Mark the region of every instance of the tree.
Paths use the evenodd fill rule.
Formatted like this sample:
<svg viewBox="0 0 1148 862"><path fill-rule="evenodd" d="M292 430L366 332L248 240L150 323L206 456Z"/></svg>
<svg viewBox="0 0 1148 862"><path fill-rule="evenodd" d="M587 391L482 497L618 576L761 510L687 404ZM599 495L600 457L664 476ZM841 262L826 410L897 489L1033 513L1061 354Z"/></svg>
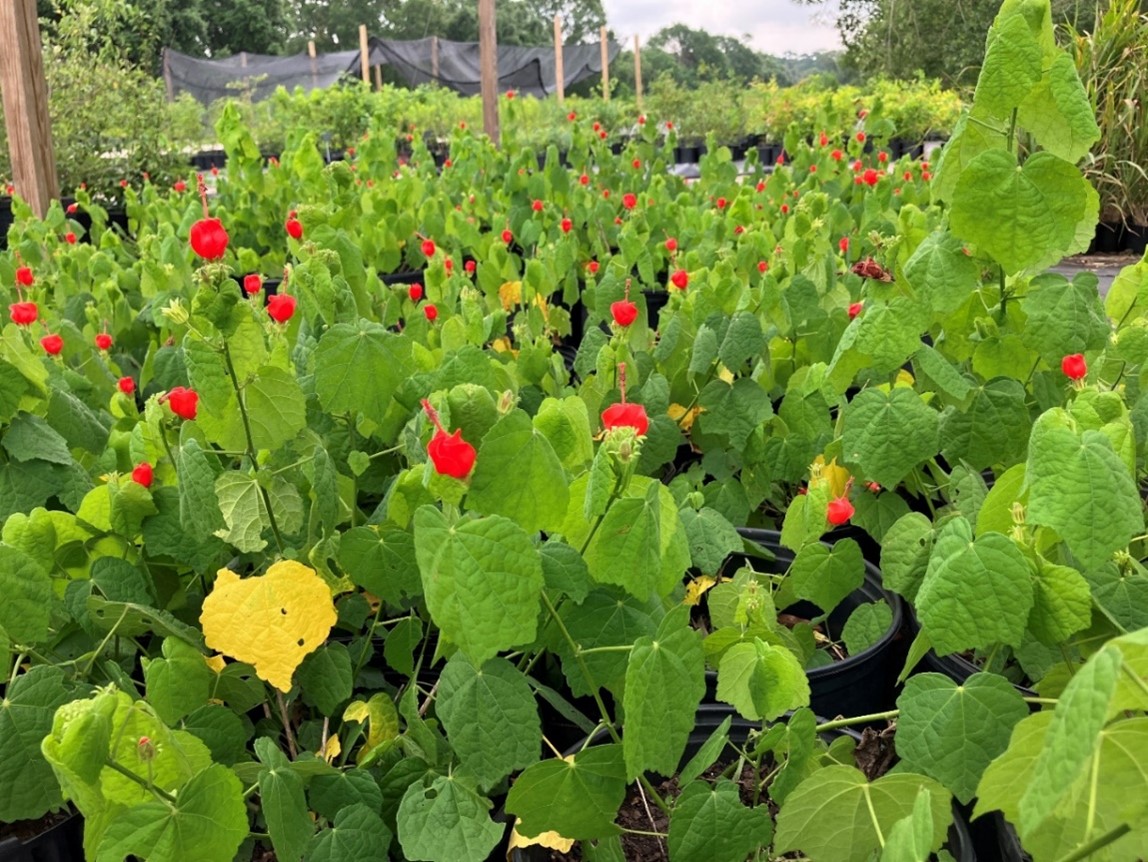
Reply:
<svg viewBox="0 0 1148 862"><path fill-rule="evenodd" d="M229 55L244 51L253 53L274 54L283 52L288 34L288 21L282 0L198 0L206 26L206 46L213 56Z"/></svg>
<svg viewBox="0 0 1148 862"><path fill-rule="evenodd" d="M380 35L383 27L383 20L393 8L403 5L397 0L344 0L338 3L327 0L290 0L289 14L291 35L287 48L292 52L300 52L305 49L308 41L314 39L318 52L357 50L359 43L358 38L359 25L366 24L371 35Z"/></svg>

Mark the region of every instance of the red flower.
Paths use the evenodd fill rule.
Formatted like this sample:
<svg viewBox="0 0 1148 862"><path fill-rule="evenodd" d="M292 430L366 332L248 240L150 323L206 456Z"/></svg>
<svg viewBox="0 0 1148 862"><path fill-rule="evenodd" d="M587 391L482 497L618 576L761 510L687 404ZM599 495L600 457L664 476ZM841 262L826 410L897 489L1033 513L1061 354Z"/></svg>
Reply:
<svg viewBox="0 0 1148 862"><path fill-rule="evenodd" d="M670 236L665 242L665 246L666 250L672 253L677 250L678 246L676 239Z"/></svg>
<svg viewBox="0 0 1148 862"><path fill-rule="evenodd" d="M429 258L434 256L436 251L435 241L428 239L422 241L421 246L421 250L425 257Z"/></svg>
<svg viewBox="0 0 1148 862"><path fill-rule="evenodd" d="M17 284L24 287L30 287L34 282L34 274L30 267L25 266L21 266L16 269L15 276Z"/></svg>
<svg viewBox="0 0 1148 862"><path fill-rule="evenodd" d="M465 271L469 274L473 274L476 269L476 262L473 260L465 260L464 267Z"/></svg>
<svg viewBox="0 0 1148 862"><path fill-rule="evenodd" d="M423 408L435 427L435 431L427 447L427 451L436 472L458 479L464 479L473 469L477 454L475 448L461 436L461 428L449 435L442 425L437 413L425 398L422 402Z"/></svg>
<svg viewBox="0 0 1148 862"><path fill-rule="evenodd" d="M57 334L51 334L41 338L40 343L45 352L53 356L59 355L63 348L64 344L62 337Z"/></svg>
<svg viewBox="0 0 1148 862"><path fill-rule="evenodd" d="M789 214L789 208L788 204L783 203L780 208L781 214Z"/></svg>
<svg viewBox="0 0 1148 862"><path fill-rule="evenodd" d="M504 229L501 234L501 238L504 244L509 245L513 240L513 233L508 229Z"/></svg>
<svg viewBox="0 0 1148 862"><path fill-rule="evenodd" d="M453 269L453 259L448 257L444 259L444 267L447 273L451 273Z"/></svg>
<svg viewBox="0 0 1148 862"><path fill-rule="evenodd" d="M576 120L576 113L572 111L567 114L567 119L572 122Z"/></svg>
<svg viewBox="0 0 1148 862"><path fill-rule="evenodd" d="M687 287L689 278L687 272L683 269L677 269L671 276L671 281L674 286L679 289L684 289Z"/></svg>
<svg viewBox="0 0 1148 862"><path fill-rule="evenodd" d="M298 219L293 216L285 220L285 230L292 239L299 240L303 237L303 227Z"/></svg>
<svg viewBox="0 0 1148 862"><path fill-rule="evenodd" d="M871 169L866 169L862 175L863 182L871 187L876 185L879 180L879 174L875 169L869 168Z"/></svg>
<svg viewBox="0 0 1148 862"><path fill-rule="evenodd" d="M203 218L193 224L190 231L190 243L194 252L204 260L211 261L221 259L226 251L229 241L229 237L221 221L217 218Z"/></svg>
<svg viewBox="0 0 1148 862"><path fill-rule="evenodd" d="M931 173L927 171L923 171L921 177L923 181L927 181L931 180Z"/></svg>
<svg viewBox="0 0 1148 862"><path fill-rule="evenodd" d="M849 305L848 310L848 315L851 320L857 317L863 309L863 303L859 302L854 302Z"/></svg>
<svg viewBox="0 0 1148 862"><path fill-rule="evenodd" d="M258 293L263 288L263 279L260 274L255 273L244 276L243 287L246 294L251 295Z"/></svg>
<svg viewBox="0 0 1148 862"><path fill-rule="evenodd" d="M592 126L593 131L597 132L601 130L601 123L596 121L595 121Z"/></svg>
<svg viewBox="0 0 1148 862"><path fill-rule="evenodd" d="M777 165L785 165L785 153L783 152L777 157L776 162Z"/></svg>
<svg viewBox="0 0 1148 862"><path fill-rule="evenodd" d="M637 319L639 312L638 305L626 299L611 303L610 309L614 320L619 326L628 327Z"/></svg>
<svg viewBox="0 0 1148 862"><path fill-rule="evenodd" d="M835 149L831 151L830 156L834 161L840 162L843 158L843 152L839 149Z"/></svg>
<svg viewBox="0 0 1148 862"><path fill-rule="evenodd" d="M183 180L177 180L173 186L173 190L178 193L184 193L187 189L187 183Z"/></svg>
<svg viewBox="0 0 1148 862"><path fill-rule="evenodd" d="M70 215L77 213L79 208L77 203L73 202L66 207L66 213Z"/></svg>
<svg viewBox="0 0 1148 862"><path fill-rule="evenodd" d="M636 206L637 202L636 194L631 193L624 193L622 200L622 204L625 209L630 210Z"/></svg>
<svg viewBox="0 0 1148 862"><path fill-rule="evenodd" d="M854 161L852 165L852 169L855 173L859 173L863 168L863 161L859 160Z"/></svg>
<svg viewBox="0 0 1148 862"><path fill-rule="evenodd" d="M587 263L587 269L592 275L597 273L599 270L599 262L595 260L592 260Z"/></svg>
<svg viewBox="0 0 1148 862"><path fill-rule="evenodd" d="M638 159L634 159L632 162L632 167L635 169L641 169L641 161Z"/></svg>
<svg viewBox="0 0 1148 862"><path fill-rule="evenodd" d="M589 184L590 180L589 176L584 173L579 176L579 182L582 186L586 186Z"/></svg>
<svg viewBox="0 0 1148 862"><path fill-rule="evenodd" d="M152 466L147 462L142 462L133 469L131 475L132 480L146 488L150 487L154 478L154 472Z"/></svg>
<svg viewBox="0 0 1148 862"><path fill-rule="evenodd" d="M71 244L75 244L77 241L77 237L74 232L68 231L64 236L66 243Z"/></svg>
<svg viewBox="0 0 1148 862"><path fill-rule="evenodd" d="M120 392L130 396L135 390L135 381L129 376L123 376L117 382L117 386Z"/></svg>
<svg viewBox="0 0 1148 862"><path fill-rule="evenodd" d="M766 186L764 181L760 181L755 185L755 190L760 193L760 192L764 191Z"/></svg>
<svg viewBox="0 0 1148 862"><path fill-rule="evenodd" d="M828 144L828 138L825 132L821 132L819 138L819 144L822 148Z"/></svg>
<svg viewBox="0 0 1148 862"><path fill-rule="evenodd" d="M913 176L911 171L908 170L903 173L903 179L906 181L912 181Z"/></svg>
<svg viewBox="0 0 1148 862"><path fill-rule="evenodd" d="M611 194L609 189L604 189L602 193L603 198L605 199L609 199L610 195Z"/></svg>
<svg viewBox="0 0 1148 862"><path fill-rule="evenodd" d="M639 115L638 119L637 121L639 125L645 125L646 121L646 119L645 115Z"/></svg>
<svg viewBox="0 0 1148 862"><path fill-rule="evenodd" d="M814 165L810 165L809 169L810 173L816 173L817 169L817 164L812 164Z"/></svg>
<svg viewBox="0 0 1148 862"><path fill-rule="evenodd" d="M508 90L505 95L508 100L512 100L515 96L515 91L513 90Z"/></svg>
<svg viewBox="0 0 1148 862"><path fill-rule="evenodd" d="M278 323L286 323L295 313L297 301L295 297L287 294L277 294L268 298L267 309L268 313L271 318Z"/></svg>
<svg viewBox="0 0 1148 862"><path fill-rule="evenodd" d="M672 130L674 127L673 122L669 121L665 121L665 128L668 130Z"/></svg>
<svg viewBox="0 0 1148 862"><path fill-rule="evenodd" d="M840 251L844 253L848 251L850 242L848 237L844 235L839 241L839 247Z"/></svg>
<svg viewBox="0 0 1148 862"><path fill-rule="evenodd" d="M568 233L572 229L573 225L572 220L568 218L563 218L560 223L561 230L565 233Z"/></svg>
<svg viewBox="0 0 1148 862"><path fill-rule="evenodd" d="M436 321L438 314L437 307L433 304L428 303L423 309L426 319L431 322Z"/></svg>
<svg viewBox="0 0 1148 862"><path fill-rule="evenodd" d="M827 519L832 526L840 526L846 524L855 513L855 508L846 496L835 498L828 503L827 508Z"/></svg>
<svg viewBox="0 0 1148 862"><path fill-rule="evenodd" d="M38 318L38 308L35 302L17 302L9 306L11 320L18 325L25 326L34 323Z"/></svg>
<svg viewBox="0 0 1148 862"><path fill-rule="evenodd" d="M180 386L170 390L165 399L175 415L185 420L194 420L197 413L199 396L196 391Z"/></svg>
<svg viewBox="0 0 1148 862"><path fill-rule="evenodd" d="M1069 378L1074 381L1078 381L1084 378L1087 374L1087 362L1082 354L1076 354L1066 355L1062 360L1061 364L1062 372Z"/></svg>
<svg viewBox="0 0 1148 862"><path fill-rule="evenodd" d="M649 426L649 421L644 405L622 402L611 405L601 415L604 428L608 430L623 427L632 427L639 436L645 436Z"/></svg>
<svg viewBox="0 0 1148 862"><path fill-rule="evenodd" d="M723 197L719 197L716 201L716 205L718 209L724 209L727 205L727 200Z"/></svg>
<svg viewBox="0 0 1148 862"><path fill-rule="evenodd" d="M888 152L882 151L878 153L877 158L879 162L883 164L887 162L888 158Z"/></svg>
<svg viewBox="0 0 1148 862"><path fill-rule="evenodd" d="M758 262L757 268L760 273L764 273L768 271L768 262L763 260Z"/></svg>
<svg viewBox="0 0 1148 862"><path fill-rule="evenodd" d="M408 286L408 292L409 300L416 303L422 299L424 291L423 286L417 282Z"/></svg>
<svg viewBox="0 0 1148 862"><path fill-rule="evenodd" d="M450 168L454 165L451 159L448 158L444 160L443 165L444 168Z"/></svg>
<svg viewBox="0 0 1148 862"><path fill-rule="evenodd" d="M864 131L860 131L856 133L856 141L863 143L866 139L866 135Z"/></svg>
<svg viewBox="0 0 1148 862"><path fill-rule="evenodd" d="M95 344L100 351L107 351L113 346L113 337L106 333L100 333L95 336Z"/></svg>
<svg viewBox="0 0 1148 862"><path fill-rule="evenodd" d="M129 184L128 180L122 178L119 182L120 187L125 189L128 188Z"/></svg>
<svg viewBox="0 0 1148 862"><path fill-rule="evenodd" d="M535 212L541 212L544 207L543 201L539 199L535 199L532 203L532 210Z"/></svg>

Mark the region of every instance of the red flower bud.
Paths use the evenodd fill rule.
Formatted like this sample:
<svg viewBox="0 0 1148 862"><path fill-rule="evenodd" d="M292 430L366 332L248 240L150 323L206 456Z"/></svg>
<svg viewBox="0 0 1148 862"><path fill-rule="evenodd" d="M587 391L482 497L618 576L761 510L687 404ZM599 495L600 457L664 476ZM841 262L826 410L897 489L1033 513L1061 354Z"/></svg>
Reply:
<svg viewBox="0 0 1148 862"><path fill-rule="evenodd" d="M427 451L435 470L441 474L463 479L470 473L476 460L476 449L462 438L460 429L449 435L442 425L436 412L426 398L422 402L423 408L435 427L435 431L427 447Z"/></svg>
<svg viewBox="0 0 1148 862"><path fill-rule="evenodd" d="M666 250L670 252L674 252L677 250L678 246L676 239L670 236L665 242L665 246Z"/></svg>
<svg viewBox="0 0 1148 862"><path fill-rule="evenodd" d="M34 323L38 318L38 308L35 302L17 302L9 306L11 320L18 325L25 326Z"/></svg>
<svg viewBox="0 0 1148 862"><path fill-rule="evenodd" d="M595 121L592 126L593 131L597 132L601 130L601 123L596 121Z"/></svg>
<svg viewBox="0 0 1148 862"><path fill-rule="evenodd" d="M106 333L100 333L95 336L95 344L100 351L107 351L113 346L113 340L112 336Z"/></svg>
<svg viewBox="0 0 1148 862"><path fill-rule="evenodd" d="M433 257L436 251L435 241L427 239L422 241L421 246L421 250L424 256L428 258Z"/></svg>
<svg viewBox="0 0 1148 862"><path fill-rule="evenodd" d="M839 241L839 248L842 253L847 252L849 248L850 241L848 237L844 235Z"/></svg>
<svg viewBox="0 0 1148 862"><path fill-rule="evenodd" d="M192 225L190 232L190 243L193 250L198 256L207 261L218 260L224 256L229 242L229 237L221 221L217 218L205 218L197 221Z"/></svg>
<svg viewBox="0 0 1148 862"><path fill-rule="evenodd" d="M572 122L576 120L576 113L572 111L567 114L567 119Z"/></svg>
<svg viewBox="0 0 1148 862"><path fill-rule="evenodd" d="M616 403L607 408L601 415L604 428L610 430L621 427L632 427L639 436L645 436L649 426L649 420L645 409L643 405L632 403Z"/></svg>
<svg viewBox="0 0 1148 862"><path fill-rule="evenodd" d="M73 232L70 231L65 233L64 238L66 243L71 244L76 244L77 240L77 235Z"/></svg>
<svg viewBox="0 0 1148 862"><path fill-rule="evenodd" d="M285 223L285 230L291 238L298 240L302 238L303 234L303 227L300 221L294 217L289 217Z"/></svg>
<svg viewBox="0 0 1148 862"><path fill-rule="evenodd" d="M151 487L154 477L154 472L152 466L147 462L142 462L133 469L131 475L132 480L146 488Z"/></svg>
<svg viewBox="0 0 1148 862"><path fill-rule="evenodd" d="M187 183L183 180L177 180L173 186L173 190L178 193L184 193L187 189Z"/></svg>
<svg viewBox="0 0 1148 862"><path fill-rule="evenodd" d="M832 526L840 526L845 524L851 519L855 512L855 508L846 496L835 498L828 503L827 508L827 519Z"/></svg>
<svg viewBox="0 0 1148 862"><path fill-rule="evenodd" d="M863 303L859 302L855 302L850 304L848 308L848 315L851 320L857 317L860 313L863 307Z"/></svg>
<svg viewBox="0 0 1148 862"><path fill-rule="evenodd" d="M819 144L822 148L828 144L828 137L825 132L821 132L819 138Z"/></svg>
<svg viewBox="0 0 1148 862"><path fill-rule="evenodd" d="M64 344L62 337L57 334L51 334L41 338L40 343L45 352L53 356L59 355L63 348Z"/></svg>
<svg viewBox="0 0 1148 862"><path fill-rule="evenodd" d="M865 170L862 176L862 179L864 183L870 186L875 186L879 180L879 172L871 168Z"/></svg>
<svg viewBox="0 0 1148 862"><path fill-rule="evenodd" d="M77 213L79 208L77 203L73 202L66 207L66 213L70 215Z"/></svg>
<svg viewBox="0 0 1148 862"><path fill-rule="evenodd" d="M843 157L843 152L839 149L835 149L831 151L830 156L834 161L840 162Z"/></svg>
<svg viewBox="0 0 1148 862"><path fill-rule="evenodd" d="M687 287L689 278L687 272L682 269L678 269L672 274L671 279L672 284L679 289L684 289Z"/></svg>
<svg viewBox="0 0 1148 862"><path fill-rule="evenodd" d="M541 212L544 208L544 204L542 200L538 199L534 199L532 202L532 210L535 212Z"/></svg>
<svg viewBox="0 0 1148 862"><path fill-rule="evenodd" d="M592 275L597 273L599 270L599 262L595 260L592 260L587 263L587 269Z"/></svg>
<svg viewBox="0 0 1148 862"><path fill-rule="evenodd" d="M764 273L767 272L769 267L768 262L763 260L759 262L757 266L760 273Z"/></svg>
<svg viewBox="0 0 1148 862"><path fill-rule="evenodd" d="M447 273L452 272L453 268L453 259L448 257L444 259L444 268Z"/></svg>
<svg viewBox="0 0 1148 862"><path fill-rule="evenodd" d="M866 134L862 131L858 131L855 136L857 141L863 143L866 139Z"/></svg>
<svg viewBox="0 0 1148 862"><path fill-rule="evenodd" d="M120 392L126 395L132 394L135 390L135 381L129 376L123 376L117 382L117 386Z"/></svg>
<svg viewBox="0 0 1148 862"><path fill-rule="evenodd" d="M243 287L244 291L249 295L257 294L263 288L263 279L260 274L255 273L244 276Z"/></svg>
<svg viewBox="0 0 1148 862"><path fill-rule="evenodd" d="M16 269L15 276L17 284L24 287L30 287L34 282L34 274L30 267L25 266L21 266Z"/></svg>
<svg viewBox="0 0 1148 862"><path fill-rule="evenodd" d="M887 162L888 158L888 153L882 151L879 152L877 157L879 162L883 164Z"/></svg>
<svg viewBox="0 0 1148 862"><path fill-rule="evenodd" d="M269 316L278 323L285 323L291 319L295 312L297 302L294 296L286 294L277 294L268 298L267 307L267 311Z"/></svg>
<svg viewBox="0 0 1148 862"><path fill-rule="evenodd" d="M622 204L625 209L632 210L637 204L637 198L635 194L631 193L624 193L622 200Z"/></svg>
<svg viewBox="0 0 1148 862"><path fill-rule="evenodd" d="M638 159L634 159L632 162L632 167L635 169L641 169L641 161Z"/></svg>
<svg viewBox="0 0 1148 862"><path fill-rule="evenodd" d="M476 269L476 262L469 259L465 261L464 266L465 271L469 274L473 274Z"/></svg>
<svg viewBox="0 0 1148 862"><path fill-rule="evenodd" d="M579 178L579 182L582 186L586 186L589 184L590 180L589 176L586 174L581 174Z"/></svg>
<svg viewBox="0 0 1148 862"><path fill-rule="evenodd" d="M512 230L506 229L502 231L501 238L503 243L509 245L513 240L513 235Z"/></svg>
<svg viewBox="0 0 1148 862"><path fill-rule="evenodd" d="M199 397L196 391L180 386L172 389L167 394L166 399L173 413L183 419L192 420L196 418Z"/></svg>
<svg viewBox="0 0 1148 862"><path fill-rule="evenodd" d="M764 181L760 181L755 185L755 190L760 193L764 191L766 186Z"/></svg>
<svg viewBox="0 0 1148 862"><path fill-rule="evenodd" d="M438 313L437 307L433 304L426 304L423 309L426 319L431 322L435 321L437 319Z"/></svg>
<svg viewBox="0 0 1148 862"><path fill-rule="evenodd" d="M1087 374L1087 364L1083 354L1076 354L1066 355L1062 360L1061 364L1062 372L1070 379L1076 381L1083 379Z"/></svg>
<svg viewBox="0 0 1148 862"><path fill-rule="evenodd" d="M639 312L638 306L634 303L628 300L621 300L611 304L610 309L614 320L619 326L628 327L637 319Z"/></svg>
<svg viewBox="0 0 1148 862"><path fill-rule="evenodd" d="M407 291L410 301L417 303L422 299L424 291L423 287L420 283L410 284Z"/></svg>

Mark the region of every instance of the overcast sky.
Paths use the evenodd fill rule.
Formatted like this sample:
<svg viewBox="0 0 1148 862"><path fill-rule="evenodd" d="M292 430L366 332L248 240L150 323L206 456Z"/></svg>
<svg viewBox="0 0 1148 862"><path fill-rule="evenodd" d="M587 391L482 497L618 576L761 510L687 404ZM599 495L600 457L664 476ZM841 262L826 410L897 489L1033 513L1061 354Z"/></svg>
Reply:
<svg viewBox="0 0 1148 862"><path fill-rule="evenodd" d="M778 55L790 52L798 54L841 47L830 14L835 7L832 3L814 6L799 5L793 0L603 0L609 26L620 40L630 44L635 33L644 41L663 27L680 22L712 33L737 37L747 34L754 49Z"/></svg>

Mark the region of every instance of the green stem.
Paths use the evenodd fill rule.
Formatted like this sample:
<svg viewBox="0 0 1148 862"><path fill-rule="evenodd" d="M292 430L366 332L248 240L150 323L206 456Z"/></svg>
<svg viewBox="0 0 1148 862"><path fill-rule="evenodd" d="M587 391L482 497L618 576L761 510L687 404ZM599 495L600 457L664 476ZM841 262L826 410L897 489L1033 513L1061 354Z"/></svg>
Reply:
<svg viewBox="0 0 1148 862"><path fill-rule="evenodd" d="M894 719L898 717L900 710L888 711L852 717L838 719L821 724L816 727L816 732L820 734L827 731L850 726L884 720Z"/></svg>
<svg viewBox="0 0 1148 862"><path fill-rule="evenodd" d="M1015 140L1015 133L1018 116L1018 108L1014 107L1011 114L1009 126L1006 133L1007 137L1007 148L1010 153L1014 152Z"/></svg>
<svg viewBox="0 0 1148 862"><path fill-rule="evenodd" d="M617 498L620 492L623 480L623 473L619 473L616 478L615 483L602 513L597 516L588 534L579 551L580 556L584 556L587 549L604 519L605 515L609 510L610 507Z"/></svg>
<svg viewBox="0 0 1148 862"><path fill-rule="evenodd" d="M1057 862L1079 862L1090 857L1099 850L1118 840L1131 831L1131 826L1126 823L1122 824L1097 838L1079 847L1075 850L1060 858Z"/></svg>
<svg viewBox="0 0 1148 862"><path fill-rule="evenodd" d="M615 646L607 646L588 648L583 648L579 647L578 654L583 656L598 653L624 652L628 652L632 651L632 645L619 645Z"/></svg>
<svg viewBox="0 0 1148 862"><path fill-rule="evenodd" d="M292 760L297 758L297 749L293 731L282 693L276 688L276 695L277 703L286 736L289 753Z"/></svg>
<svg viewBox="0 0 1148 862"><path fill-rule="evenodd" d="M26 657L26 653L22 652L17 655L13 665L8 684L8 690L10 690L17 677L20 666Z"/></svg>
<svg viewBox="0 0 1148 862"><path fill-rule="evenodd" d="M120 617L93 653L84 671L84 676L89 677L92 669L96 660L102 653L104 649L115 633L119 626L125 618L129 607L125 607Z"/></svg>
<svg viewBox="0 0 1148 862"><path fill-rule="evenodd" d="M252 469L258 472L257 450L255 446L249 418L238 379L231 356L228 343L224 340L222 351L227 371L235 391L247 443L247 455L251 463ZM281 555L283 551L284 545L267 490L260 483L258 487L266 509L270 525Z"/></svg>
<svg viewBox="0 0 1148 862"><path fill-rule="evenodd" d="M1023 697L1024 703L1040 705L1055 705L1059 703L1059 700L1055 698L1029 697Z"/></svg>
<svg viewBox="0 0 1148 862"><path fill-rule="evenodd" d="M148 783L145 779L111 759L106 759L105 765L142 787L150 791L160 799L170 804L175 805L177 801L175 797L160 788Z"/></svg>

